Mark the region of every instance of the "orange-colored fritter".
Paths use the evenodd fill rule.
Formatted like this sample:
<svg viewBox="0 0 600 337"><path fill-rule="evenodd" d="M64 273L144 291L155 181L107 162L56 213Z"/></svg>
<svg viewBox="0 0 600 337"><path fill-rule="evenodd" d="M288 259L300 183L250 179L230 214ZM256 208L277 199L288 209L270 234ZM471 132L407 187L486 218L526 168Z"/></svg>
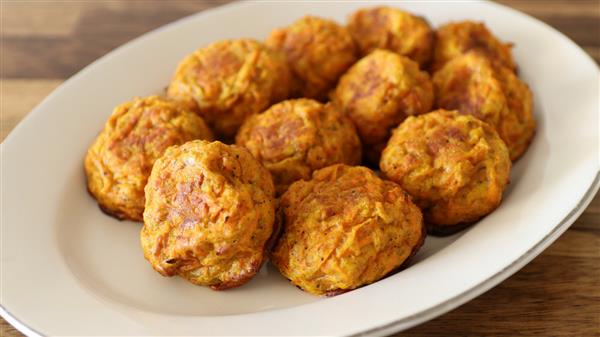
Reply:
<svg viewBox="0 0 600 337"><path fill-rule="evenodd" d="M168 88L168 95L176 99L184 101L197 109L199 113L209 124L218 135L227 138L233 137L245 118L253 114L261 112L272 104L288 97L291 85L291 74L285 60L284 56L267 48L259 42L248 39L218 41L198 50L188 56L180 63Z"/></svg>
<svg viewBox="0 0 600 337"><path fill-rule="evenodd" d="M331 104L323 104L310 99L297 99L284 101L273 106L264 113L250 117L241 127L236 139L236 143L247 148L272 174L278 194L283 193L291 183L300 179L309 179L313 171L337 163L344 163L354 165L360 163L361 155L361 143L352 122L342 113Z"/></svg>
<svg viewBox="0 0 600 337"><path fill-rule="evenodd" d="M516 67L511 54L511 44L505 44L499 41L487 28L483 23L467 21L449 23L438 28L436 32L436 41L434 51L432 70L435 72L443 67L448 61L469 51L473 50L485 55L495 63L509 68L514 71Z"/></svg>
<svg viewBox="0 0 600 337"><path fill-rule="evenodd" d="M491 212L500 204L503 192L509 180L511 164L507 148L496 132L493 127L469 115L461 115L454 111L439 110L419 116L407 118L394 132L383 152L380 165L381 170L387 178L398 183L413 197L415 202L423 211L428 228L435 234L448 234L473 222Z"/></svg>
<svg viewBox="0 0 600 337"><path fill-rule="evenodd" d="M306 16L287 27L272 31L266 42L268 46L285 54L295 79L292 96L297 97L304 97L325 100L330 89L334 87L339 77L356 61L357 55L355 45L350 34L345 28L330 20L311 16Z"/></svg>
<svg viewBox="0 0 600 337"><path fill-rule="evenodd" d="M421 114L430 111L433 103L433 87L428 74L424 71L420 71L417 63L407 58L386 50L376 50L355 63L340 80L337 87L332 95L332 101L338 106L352 119L358 130L361 139L372 162L378 164L380 152L389 138L392 129L402 122L407 116Z"/></svg>
<svg viewBox="0 0 600 337"><path fill-rule="evenodd" d="M511 159L516 160L526 151L535 133L536 123L533 114L533 108L532 95L527 85L520 80L509 68L494 65L487 58L478 53L470 52L450 61L439 71L433 77L434 86L436 93L436 103L439 108L459 110L460 113L473 115L495 127L500 136L505 142L509 150Z"/></svg>
<svg viewBox="0 0 600 337"><path fill-rule="evenodd" d="M144 226L141 232L141 243L145 257L156 271L165 276L178 275L195 284L209 286L214 289L219 290L235 287L246 283L258 272L266 257L266 247L273 230L275 214L274 186L269 173L246 149L217 142L193 141L177 147L171 147L155 164L145 189L146 207L144 214Z"/></svg>
<svg viewBox="0 0 600 337"><path fill-rule="evenodd" d="M299 181L293 184L282 197L280 208L284 231L271 256L272 261L282 274L303 290L318 295L333 295L375 282L401 267L422 245L425 235L421 211L411 201L409 196L395 183L381 179L366 167L354 167L338 164L316 171L311 181Z"/></svg>
<svg viewBox="0 0 600 337"><path fill-rule="evenodd" d="M426 65L431 59L433 50L434 38L434 33L427 21L421 17L413 15L396 8L386 7L374 7L376 8L363 9L356 11L349 19L348 24L348 28L363 55L365 55L376 49L386 49L407 57L417 62L422 66Z"/></svg>
<svg viewBox="0 0 600 337"><path fill-rule="evenodd" d="M153 165L169 146L182 144L192 139L212 139L212 133L201 118L183 104L155 96L138 98L116 107L104 128L88 151L84 163L89 191L97 200L102 210L120 219L127 219L141 221L144 208L144 188Z"/></svg>

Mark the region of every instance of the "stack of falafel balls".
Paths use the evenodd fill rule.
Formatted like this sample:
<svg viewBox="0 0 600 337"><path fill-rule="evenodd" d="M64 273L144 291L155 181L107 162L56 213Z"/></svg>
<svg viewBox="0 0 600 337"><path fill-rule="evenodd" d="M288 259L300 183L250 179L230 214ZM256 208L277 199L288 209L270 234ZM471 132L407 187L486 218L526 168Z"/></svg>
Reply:
<svg viewBox="0 0 600 337"><path fill-rule="evenodd" d="M513 162L525 152L535 132L531 91L516 75L509 45L499 41L483 24L467 21L446 24L435 30L422 18L395 8L380 7L360 10L351 15L345 27L325 18L306 16L287 27L274 30L264 42L247 39L220 41L200 48L181 61L165 95L134 99L117 107L84 159L89 190L104 211L118 218L145 222L140 236L144 255L156 271L165 276L179 275L190 282L220 290L243 285L256 274L267 258L295 285L312 294L334 295L370 284L400 269L423 244L426 233L444 235L456 232L493 211L500 204ZM366 166L380 168L379 174Z"/></svg>

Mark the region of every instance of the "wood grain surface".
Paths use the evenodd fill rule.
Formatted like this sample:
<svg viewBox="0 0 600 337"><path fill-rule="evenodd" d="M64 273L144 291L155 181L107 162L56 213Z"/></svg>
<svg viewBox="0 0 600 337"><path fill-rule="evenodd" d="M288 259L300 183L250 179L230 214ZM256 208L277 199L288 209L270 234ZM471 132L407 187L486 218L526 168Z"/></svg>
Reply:
<svg viewBox="0 0 600 337"><path fill-rule="evenodd" d="M29 111L63 81L96 59L118 46L148 31L180 18L228 1L14 1L0 0L1 8L0 97L1 130L0 136L2 140ZM493 289L447 314L397 335L402 336L600 336L600 198L598 194L592 203L570 229L542 254L517 273ZM501 2L531 15L547 23L571 38L600 63L600 0L561 1L507 0ZM0 336L23 336L5 321L0 320Z"/></svg>

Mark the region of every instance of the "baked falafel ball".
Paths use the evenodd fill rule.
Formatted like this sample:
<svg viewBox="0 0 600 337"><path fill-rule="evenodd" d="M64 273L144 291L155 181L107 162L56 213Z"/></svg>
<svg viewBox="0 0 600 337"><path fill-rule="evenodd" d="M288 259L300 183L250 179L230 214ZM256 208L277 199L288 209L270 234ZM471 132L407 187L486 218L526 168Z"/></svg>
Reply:
<svg viewBox="0 0 600 337"><path fill-rule="evenodd" d="M490 58L493 62L506 67L514 71L516 67L511 54L511 48L512 44L506 44L499 41L488 29L483 23L470 21L462 21L445 24L437 29L435 43L432 70L434 72L442 68L448 61L469 51L474 50Z"/></svg>
<svg viewBox="0 0 600 337"><path fill-rule="evenodd" d="M165 276L178 275L194 284L209 286L213 289L220 290L239 286L247 282L258 272L266 258L266 247L274 229L275 210L274 187L270 174L247 150L233 145L226 145L220 142L192 141L179 146L169 148L163 156L157 160L145 189L146 203L144 214L144 226L141 232L141 244L145 257L156 271Z"/></svg>
<svg viewBox="0 0 600 337"><path fill-rule="evenodd" d="M283 193L292 182L302 179L309 179L313 171L337 163L344 163L352 165L359 164L361 159L361 144L355 128L351 121L341 112L331 104L323 104L311 99L295 99L284 101L274 105L263 113L251 117L242 125L236 138L237 145L247 148L272 174L278 194Z"/></svg>
<svg viewBox="0 0 600 337"><path fill-rule="evenodd" d="M338 164L315 171L310 181L299 181L293 184L282 197L279 211L283 221L283 233L272 253L271 260L284 276L303 290L316 295L334 295L372 283L399 269L423 244L425 233L421 211L412 203L410 198L396 183L383 180L368 168Z"/></svg>
<svg viewBox="0 0 600 337"><path fill-rule="evenodd" d="M186 105L157 96L151 96L144 98L137 98L116 107L103 129L89 149L84 161L88 190L96 198L101 209L107 213L121 219L141 221L144 208L144 188L154 163L169 146L182 144L192 139L212 139L213 135L201 117L191 110Z"/></svg>
<svg viewBox="0 0 600 337"><path fill-rule="evenodd" d="M425 113L430 111L433 103L433 88L429 75L424 71L419 70L418 64L408 58L386 50L377 49L361 59L350 68L342 77L332 95L332 101L350 117L356 126L362 142L365 146L365 154L368 160L376 165L379 161L380 152L389 138L392 129L402 122L407 116Z"/></svg>
<svg viewBox="0 0 600 337"><path fill-rule="evenodd" d="M267 48L262 43L249 39L219 41L197 50L182 60L177 69L167 91L169 96L187 103L194 107L213 129L217 135L226 139L232 138L246 117L261 112L272 104L285 99L289 96L291 84L291 75L283 55Z"/></svg>
<svg viewBox="0 0 600 337"><path fill-rule="evenodd" d="M509 68L494 65L487 57L475 52L470 52L453 59L434 75L433 80L436 97L436 105L440 108L457 110L463 114L470 114L488 123L494 127L509 149L511 160L516 160L525 152L532 140L535 133L536 123L533 113L533 101L531 92L526 84L519 79Z"/></svg>
<svg viewBox="0 0 600 337"><path fill-rule="evenodd" d="M427 114L407 118L394 132L382 154L380 168L386 178L396 182L410 194L415 202L423 211L428 230L433 234L450 234L460 229L493 211L501 202L503 192L509 180L511 164L507 148L493 127L469 115L461 115L455 111L437 110Z"/></svg>
<svg viewBox="0 0 600 337"><path fill-rule="evenodd" d="M335 85L339 78L357 59L357 51L352 37L346 28L331 20L312 16L305 16L287 27L273 30L265 42L268 46L285 54L295 80L293 84L292 97L302 97L326 100L328 93Z"/></svg>
<svg viewBox="0 0 600 337"><path fill-rule="evenodd" d="M349 19L347 26L363 56L378 48L392 51L416 61L422 67L430 61L432 56L434 41L434 33L428 22L424 18L409 13L396 8L386 7L374 7L376 8L361 9L352 14Z"/></svg>

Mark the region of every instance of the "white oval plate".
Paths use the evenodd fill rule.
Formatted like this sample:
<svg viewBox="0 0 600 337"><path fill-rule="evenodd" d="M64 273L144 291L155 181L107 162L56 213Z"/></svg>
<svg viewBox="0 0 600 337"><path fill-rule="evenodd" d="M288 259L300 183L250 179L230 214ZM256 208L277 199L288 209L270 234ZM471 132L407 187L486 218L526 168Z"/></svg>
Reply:
<svg viewBox="0 0 600 337"><path fill-rule="evenodd" d="M374 284L333 298L318 298L294 288L270 266L264 268L256 278L241 288L218 293L175 278L164 278L152 270L142 256L138 236L141 224L118 221L103 214L86 191L82 160L86 150L115 106L135 96L157 93L166 85L179 60L194 49L216 40L240 37L264 38L272 28L287 25L304 14L313 14L344 21L349 12L374 3L235 3L194 15L148 34L116 50L81 71L50 95L11 133L1 147L2 162L1 315L28 335L350 335L357 334L383 335L410 327L443 313L479 295L517 271L563 233L588 204L598 187L598 67L578 46L553 29L521 13L493 3L436 3L408 2L400 6L425 16L435 25L451 20L470 19L483 20L502 40L515 42L514 54L523 79L531 86L535 96L538 132L527 154L515 166L502 206L471 229L449 238L429 238L410 268Z"/></svg>

